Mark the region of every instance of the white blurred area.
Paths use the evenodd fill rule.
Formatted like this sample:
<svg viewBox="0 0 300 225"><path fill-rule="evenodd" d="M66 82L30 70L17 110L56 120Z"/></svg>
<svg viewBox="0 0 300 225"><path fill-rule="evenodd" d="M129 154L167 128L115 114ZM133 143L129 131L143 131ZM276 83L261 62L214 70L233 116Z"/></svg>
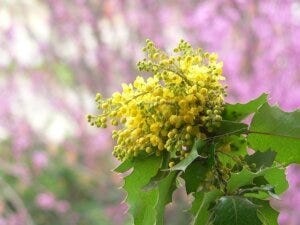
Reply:
<svg viewBox="0 0 300 225"><path fill-rule="evenodd" d="M12 65L21 65L25 68L34 68L40 66L44 59L36 44L36 39L39 42L48 42L50 37L50 26L47 9L40 1L30 0L2 0L0 10L0 41L1 45L0 54L0 67L8 69ZM58 144L64 140L67 136L73 136L76 129L76 123L62 112L53 107L45 97L37 93L32 89L32 85L28 74L23 71L17 69L14 78L14 92L6 93L1 91L0 98L5 98L10 94L11 112L13 117L22 118L31 123L32 128L50 142ZM80 103L78 97L78 91L68 87L61 88L57 87L57 91L62 97L67 98L69 103L80 109ZM82 100L83 98L86 106L82 110L86 112L91 112L94 107L93 100L94 93L90 93L86 88L79 91ZM68 58L76 57L76 52L72 44L62 45L62 50ZM0 90L6 85L7 79L10 75L5 72L0 70ZM10 137L9 131L0 125L0 139L4 140ZM6 45L10 35L14 37ZM89 38L86 38L87 42L89 42Z"/></svg>

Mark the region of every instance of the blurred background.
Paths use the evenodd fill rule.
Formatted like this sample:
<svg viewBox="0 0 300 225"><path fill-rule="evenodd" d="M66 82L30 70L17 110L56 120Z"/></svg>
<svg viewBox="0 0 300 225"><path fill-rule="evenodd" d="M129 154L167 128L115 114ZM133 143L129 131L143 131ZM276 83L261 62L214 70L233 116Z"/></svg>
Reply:
<svg viewBox="0 0 300 225"><path fill-rule="evenodd" d="M113 144L108 131L97 129L89 126L85 119L86 114L96 112L93 99L97 91L107 96L119 89L121 82L131 82L137 74L135 67L137 60L143 57L141 50L146 38L154 40L159 46L168 50L175 46L180 38L184 38L195 46L218 53L225 66L224 70L229 88L228 102L248 101L263 92L270 93L270 103L277 103L286 110L292 110L300 107L300 0L271 0L267 1L251 0L188 0L184 1L174 0L35 0L0 0L0 225L128 225L132 224L126 212L126 204L120 203L126 195L119 188L122 184L121 176L110 171L118 164L111 155ZM300 169L294 165L287 170L290 188L283 196L283 200L277 204L281 211L279 219L281 225L300 225ZM178 225L186 224L186 218L179 213L187 207L183 191L175 194L176 203L172 205L168 211L168 225Z"/></svg>

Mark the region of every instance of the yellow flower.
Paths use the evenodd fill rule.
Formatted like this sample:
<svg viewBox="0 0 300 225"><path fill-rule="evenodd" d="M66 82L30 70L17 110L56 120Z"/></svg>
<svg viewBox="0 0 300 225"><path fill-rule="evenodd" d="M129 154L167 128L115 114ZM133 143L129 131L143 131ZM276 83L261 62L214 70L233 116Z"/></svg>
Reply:
<svg viewBox="0 0 300 225"><path fill-rule="evenodd" d="M174 50L175 54L170 56L160 49L156 48L153 42L147 40L144 50L148 58L144 59L137 64L138 70L153 73L146 81L142 76L137 76L133 84L122 84L123 92L117 92L113 94L111 98L103 99L102 95L98 93L95 99L101 112L97 115L89 115L87 118L92 125L105 128L108 122L117 127L113 134L113 138L118 141L112 153L120 160L124 160L139 156L141 154L155 154L161 157L161 152L166 151L171 153L170 167L188 155L196 138L206 138L218 125L222 119L221 114L223 109L225 89L219 81L224 79L222 72L223 63L217 61L218 57L215 53L205 53L200 49L194 50L189 43L182 40Z"/></svg>

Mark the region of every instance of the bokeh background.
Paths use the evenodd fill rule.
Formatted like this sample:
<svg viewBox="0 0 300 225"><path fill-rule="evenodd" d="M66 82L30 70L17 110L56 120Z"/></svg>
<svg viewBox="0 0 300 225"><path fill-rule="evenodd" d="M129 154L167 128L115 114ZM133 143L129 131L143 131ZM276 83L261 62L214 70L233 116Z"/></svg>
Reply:
<svg viewBox="0 0 300 225"><path fill-rule="evenodd" d="M132 223L126 212L126 205L121 202L125 195L119 188L122 184L121 176L110 172L117 163L111 155L112 143L109 132L90 127L85 119L85 114L96 112L93 100L96 92L100 92L107 96L119 89L120 83L132 81L137 74L135 67L137 60L142 57L141 49L146 38L153 39L159 46L168 50L175 46L180 38L188 40L195 46L219 53L225 65L225 73L229 89L228 102L245 101L258 96L262 92L270 93L270 103L276 103L286 110L292 110L300 107L300 1L294 0L184 0L46 0L0 0L0 225L128 225ZM300 225L300 170L296 165L287 170L290 188L275 205L281 210L279 221L281 225ZM175 194L176 203L169 207L167 224L178 225L186 224L187 218L182 216L180 212L187 207L184 194L180 191Z"/></svg>

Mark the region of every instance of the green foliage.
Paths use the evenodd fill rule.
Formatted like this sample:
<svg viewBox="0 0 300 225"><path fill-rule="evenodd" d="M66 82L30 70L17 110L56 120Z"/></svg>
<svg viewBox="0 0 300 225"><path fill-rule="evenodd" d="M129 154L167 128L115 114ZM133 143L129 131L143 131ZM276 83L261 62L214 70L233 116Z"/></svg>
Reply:
<svg viewBox="0 0 300 225"><path fill-rule="evenodd" d="M172 202L172 196L173 192L176 188L177 187L176 182L177 172L172 172L160 182L159 181L158 190L159 194L158 197L158 201L156 206L157 216L156 225L163 225L164 223L164 211L165 207L168 203Z"/></svg>
<svg viewBox="0 0 300 225"><path fill-rule="evenodd" d="M285 168L283 167L281 168L273 168L273 169L266 172L264 177L268 182L270 184L275 188L275 193L279 195L280 194L284 192L288 187L288 183L286 179L285 170Z"/></svg>
<svg viewBox="0 0 300 225"><path fill-rule="evenodd" d="M216 136L221 135L221 136L225 134L227 135L231 135L233 134L238 135L243 133L247 130L248 126L248 125L243 123L232 121L227 120L223 120L221 123L220 128L219 126L215 134Z"/></svg>
<svg viewBox="0 0 300 225"><path fill-rule="evenodd" d="M219 197L223 194L218 190L214 190L205 193L201 192L197 192L195 195L195 199L192 205L191 212L194 216L192 223L192 225L206 225L208 220L209 221L212 217L212 215L209 209L212 203L214 203L218 197Z"/></svg>
<svg viewBox="0 0 300 225"><path fill-rule="evenodd" d="M133 162L130 160L126 160L123 162L112 171L119 173L123 173L127 171L131 168L133 167Z"/></svg>
<svg viewBox="0 0 300 225"><path fill-rule="evenodd" d="M258 216L258 206L253 203L249 199L237 196L222 196L219 200L213 210L214 216L213 225L250 225L248 224L255 225L261 225L262 223Z"/></svg>
<svg viewBox="0 0 300 225"><path fill-rule="evenodd" d="M277 220L279 213L270 206L270 202L268 200L252 199L251 200L252 202L258 206L258 216L263 223L265 225L276 225L278 224Z"/></svg>
<svg viewBox="0 0 300 225"><path fill-rule="evenodd" d="M161 158L153 156L143 160L135 160L133 167L133 172L125 178L124 188L127 192L127 196L126 200L130 206L130 211L133 216L135 225L151 225L155 224L156 218L156 212L155 207L158 201L159 191L155 189L148 191L141 191L142 187L144 187L157 172L159 168L161 162Z"/></svg>
<svg viewBox="0 0 300 225"><path fill-rule="evenodd" d="M259 97L245 104L239 104L241 103L233 104L227 104L225 105L225 109L222 117L224 118L222 119L233 121L240 121L244 119L251 114L256 112L259 107L267 101L267 94L264 93Z"/></svg>
<svg viewBox="0 0 300 225"><path fill-rule="evenodd" d="M201 157L199 154L204 146L205 144L206 143L201 140L196 140L190 153L185 159L181 161L176 165L173 167L169 169L172 171L178 170L181 171L185 171L188 166L197 158L200 156Z"/></svg>
<svg viewBox="0 0 300 225"><path fill-rule="evenodd" d="M299 152L300 146L300 111L291 112L291 113L284 112L276 106L271 106L266 102L258 111L254 116L251 123L248 138L249 143L251 147L255 150L266 151L271 148L272 150L276 151L277 155L276 160L282 163L300 163L300 156Z"/></svg>
<svg viewBox="0 0 300 225"><path fill-rule="evenodd" d="M182 177L185 181L185 185L187 194L189 194L193 192L196 192L200 184L203 183L209 170L209 168L207 164L200 161L196 161L196 159L194 162L190 164L182 175L181 174Z"/></svg>
<svg viewBox="0 0 300 225"><path fill-rule="evenodd" d="M276 152L269 150L265 152L260 152L258 151L251 155L247 155L245 158L245 160L249 166L254 165L256 169L259 169L264 167L268 167L272 166L272 165L274 161L276 156Z"/></svg>
<svg viewBox="0 0 300 225"><path fill-rule="evenodd" d="M285 176L286 163L300 162L300 111L288 113L266 103L267 95L263 94L258 98L246 104L226 104L223 118L218 129L212 132L207 138L195 140L194 145L186 157L170 168L168 163L170 158L176 156L171 152L158 157L153 155L143 159L127 160L114 170L118 172L125 172L133 167L133 172L125 178L124 188L128 193L127 201L130 205L130 211L134 218L134 225L163 225L165 208L172 200L172 195L178 184L177 177L183 178L187 194L194 197L190 211L193 217L190 225L277 225L278 212L270 206L269 199L276 198L285 191L288 186ZM254 112L254 114L250 127L246 124L239 122ZM257 152L250 155L246 152L250 146Z"/></svg>
<svg viewBox="0 0 300 225"><path fill-rule="evenodd" d="M253 184L254 177L255 178L264 175L265 171L269 169L269 168L262 170L261 170L258 172L253 172L246 168L243 168L242 171L241 171L237 173L232 173L230 178L228 181L227 186L227 190L231 193L239 189L240 187L248 185Z"/></svg>

